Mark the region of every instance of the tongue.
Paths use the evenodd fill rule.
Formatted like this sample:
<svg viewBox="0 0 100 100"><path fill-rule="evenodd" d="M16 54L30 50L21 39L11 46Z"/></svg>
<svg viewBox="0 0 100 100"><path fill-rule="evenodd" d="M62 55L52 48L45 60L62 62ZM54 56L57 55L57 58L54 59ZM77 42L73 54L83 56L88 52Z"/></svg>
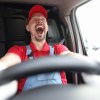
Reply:
<svg viewBox="0 0 100 100"><path fill-rule="evenodd" d="M41 28L40 28L36 29L36 30L38 34L42 34L43 33L43 29Z"/></svg>

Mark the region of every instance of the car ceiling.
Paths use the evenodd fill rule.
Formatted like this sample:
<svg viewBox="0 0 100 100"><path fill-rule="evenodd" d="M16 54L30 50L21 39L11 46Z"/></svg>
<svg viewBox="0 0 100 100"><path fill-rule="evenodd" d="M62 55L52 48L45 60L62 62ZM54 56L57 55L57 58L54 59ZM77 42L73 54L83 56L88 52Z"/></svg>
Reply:
<svg viewBox="0 0 100 100"><path fill-rule="evenodd" d="M37 4L37 3L48 6L57 6L61 14L65 15L69 15L72 8L73 8L79 5L88 1L91 1L89 0L0 0L0 2L2 2L6 3L4 2L8 3L6 2L11 3L16 3L29 4Z"/></svg>

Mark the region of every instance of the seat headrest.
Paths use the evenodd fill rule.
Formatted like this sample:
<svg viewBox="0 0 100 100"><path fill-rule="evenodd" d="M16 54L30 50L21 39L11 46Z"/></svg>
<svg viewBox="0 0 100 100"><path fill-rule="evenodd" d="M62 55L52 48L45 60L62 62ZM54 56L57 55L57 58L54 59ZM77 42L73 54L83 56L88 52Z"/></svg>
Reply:
<svg viewBox="0 0 100 100"><path fill-rule="evenodd" d="M48 20L48 24L49 28L47 36L47 39L48 43L52 45L52 44L59 43L60 39L61 41L60 33L59 32L55 21L51 19L52 20Z"/></svg>
<svg viewBox="0 0 100 100"><path fill-rule="evenodd" d="M19 40L24 41L29 39L28 35L26 31L26 21L27 19L23 16L17 15L13 15L15 16L5 17L6 32L7 36L6 34L7 38L7 41L18 41Z"/></svg>

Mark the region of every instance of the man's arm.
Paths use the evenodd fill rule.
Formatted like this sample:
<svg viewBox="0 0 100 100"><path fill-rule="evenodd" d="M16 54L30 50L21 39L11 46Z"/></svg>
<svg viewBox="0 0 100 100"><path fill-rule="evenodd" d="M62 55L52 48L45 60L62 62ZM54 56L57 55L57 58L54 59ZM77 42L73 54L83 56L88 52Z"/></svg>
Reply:
<svg viewBox="0 0 100 100"><path fill-rule="evenodd" d="M16 80L13 81L7 84L5 84L1 86L0 87L0 94L1 92L0 100L5 100L12 96L16 93L17 89L17 85L18 87L17 82ZM0 59L0 71L1 71L7 68L8 67L12 66L21 62L21 60L19 56L13 53L7 53L5 56ZM4 95L1 93L5 91ZM10 88L10 92L8 91Z"/></svg>
<svg viewBox="0 0 100 100"><path fill-rule="evenodd" d="M7 53L5 56L0 59L0 66L4 65L5 67L9 67L22 62L21 61L21 60L19 56L13 53Z"/></svg>

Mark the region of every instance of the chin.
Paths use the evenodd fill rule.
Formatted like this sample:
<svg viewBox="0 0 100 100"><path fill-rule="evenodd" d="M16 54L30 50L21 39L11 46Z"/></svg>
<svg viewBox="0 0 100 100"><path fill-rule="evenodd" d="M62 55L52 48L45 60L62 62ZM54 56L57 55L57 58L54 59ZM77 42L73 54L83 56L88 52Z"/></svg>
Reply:
<svg viewBox="0 0 100 100"><path fill-rule="evenodd" d="M35 37L36 41L41 42L46 40L46 38L36 38Z"/></svg>

